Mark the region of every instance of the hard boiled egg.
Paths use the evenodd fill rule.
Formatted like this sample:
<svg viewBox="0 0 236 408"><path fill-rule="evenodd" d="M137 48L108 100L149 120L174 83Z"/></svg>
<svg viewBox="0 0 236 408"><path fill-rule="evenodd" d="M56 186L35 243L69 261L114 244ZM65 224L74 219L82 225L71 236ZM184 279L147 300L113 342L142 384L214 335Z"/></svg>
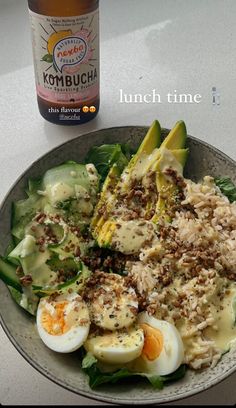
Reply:
<svg viewBox="0 0 236 408"><path fill-rule="evenodd" d="M48 297L41 298L38 308L36 322L39 335L46 346L57 352L66 353L74 351L80 347L81 347L87 338L89 331L90 324L89 313L86 305L80 296L76 293L67 293L52 295Z"/></svg>
<svg viewBox="0 0 236 408"><path fill-rule="evenodd" d="M142 372L159 375L167 375L175 371L180 366L183 361L184 355L184 349L182 340L178 331L173 324L163 320L159 320L154 317L149 316L147 312L143 312L138 317L137 321L144 334L144 344L141 355L135 362L135 370Z"/></svg>
<svg viewBox="0 0 236 408"><path fill-rule="evenodd" d="M114 273L106 273L98 271L94 273L87 285L88 289L86 299L88 303L90 313L91 321L102 329L114 331L129 327L135 322L138 312L138 300L135 291L132 287L127 287L126 281L124 277Z"/></svg>
<svg viewBox="0 0 236 408"><path fill-rule="evenodd" d="M91 352L97 359L103 362L110 364L124 364L129 362L135 359L140 356L143 348L144 342L144 338L143 329L133 327L128 329L120 331L112 332L105 334L101 335L91 334L85 343L84 346L86 350Z"/></svg>

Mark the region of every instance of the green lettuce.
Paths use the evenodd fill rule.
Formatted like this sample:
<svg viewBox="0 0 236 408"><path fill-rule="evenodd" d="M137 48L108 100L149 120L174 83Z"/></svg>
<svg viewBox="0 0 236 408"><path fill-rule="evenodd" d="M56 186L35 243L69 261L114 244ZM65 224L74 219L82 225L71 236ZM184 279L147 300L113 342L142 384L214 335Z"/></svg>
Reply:
<svg viewBox="0 0 236 408"><path fill-rule="evenodd" d="M103 384L107 383L114 384L118 382L127 378L131 379L136 377L143 378L149 381L155 389L161 390L164 386L164 385L177 380L184 377L186 370L186 366L182 365L173 373L167 376L154 375L143 373L137 373L129 371L127 368L122 368L114 372L110 373L104 373L98 368L97 364L97 360L92 354L88 352L85 356L82 361L82 368L89 378L89 386L93 389Z"/></svg>
<svg viewBox="0 0 236 408"><path fill-rule="evenodd" d="M230 203L236 201L236 187L229 177L224 177L222 178L218 177L214 179L215 183L220 189L222 193L223 194L229 199Z"/></svg>
<svg viewBox="0 0 236 408"><path fill-rule="evenodd" d="M93 163L101 177L101 181L104 181L108 173L111 166L115 163L117 164L118 168L122 171L124 167L128 164L131 154L130 148L126 145L116 144L106 144L99 146L95 146L90 149L86 157L85 162L88 163Z"/></svg>

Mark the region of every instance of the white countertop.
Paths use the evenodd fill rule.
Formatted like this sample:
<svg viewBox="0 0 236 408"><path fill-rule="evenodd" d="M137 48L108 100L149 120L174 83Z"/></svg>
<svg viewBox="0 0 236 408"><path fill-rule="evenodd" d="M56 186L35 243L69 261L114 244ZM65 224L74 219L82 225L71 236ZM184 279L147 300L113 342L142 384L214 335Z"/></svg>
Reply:
<svg viewBox="0 0 236 408"><path fill-rule="evenodd" d="M236 90L235 72L236 68L235 57L236 27L235 23L236 7L235 0L119 0L101 0L101 106L99 114L95 120L85 125L74 127L61 127L53 125L43 120L38 111L35 93L27 4L24 0L0 0L0 32L2 40L0 62L0 109L1 147L0 151L1 181L0 201L4 197L12 183L33 161L52 148L83 133L106 127L124 125L149 125L157 117L163 127L171 128L177 120L184 119L189 133L212 144L236 160L235 123ZM55 405L87 405L97 403L67 391L51 382L30 366L15 349L6 336L0 328L0 403L7 405L13 404L18 405L48 404ZM236 400L235 384L236 373L220 384L205 392L175 404L198 405L233 405ZM148 94L154 89L160 94L161 103L120 103L120 89L127 94ZM167 93L199 94L202 96L200 103L167 103ZM213 105L211 89L215 86L220 94L220 105Z"/></svg>

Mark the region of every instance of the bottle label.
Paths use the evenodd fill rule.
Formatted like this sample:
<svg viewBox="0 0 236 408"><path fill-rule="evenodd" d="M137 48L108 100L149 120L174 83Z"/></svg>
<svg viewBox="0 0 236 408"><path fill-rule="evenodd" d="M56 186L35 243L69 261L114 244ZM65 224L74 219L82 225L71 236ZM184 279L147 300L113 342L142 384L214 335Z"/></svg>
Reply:
<svg viewBox="0 0 236 408"><path fill-rule="evenodd" d="M99 15L98 10L81 16L69 17L56 17L41 15L29 10L32 30L32 37L34 61L36 86L38 95L45 100L56 103L83 103L96 98L99 93Z"/></svg>

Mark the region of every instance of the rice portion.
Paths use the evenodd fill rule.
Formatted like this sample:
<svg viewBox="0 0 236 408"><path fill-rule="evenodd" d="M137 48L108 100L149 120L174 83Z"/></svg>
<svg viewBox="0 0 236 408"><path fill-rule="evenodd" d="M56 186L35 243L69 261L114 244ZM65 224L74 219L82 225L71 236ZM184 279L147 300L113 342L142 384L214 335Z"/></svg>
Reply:
<svg viewBox="0 0 236 408"><path fill-rule="evenodd" d="M215 186L213 178L206 176L201 183L195 183L189 180L185 180L186 186L184 190L185 198L170 224L160 219L157 238L150 247L143 248L139 256L139 260L127 262L128 275L135 284L141 306L145 310L159 318L175 324L181 334L185 348L185 361L193 370L216 365L223 352L207 334L207 329L219 330L216 316L222 309L222 302L230 293L235 284L236 276L236 204L229 202L227 198L220 193L219 189Z"/></svg>

